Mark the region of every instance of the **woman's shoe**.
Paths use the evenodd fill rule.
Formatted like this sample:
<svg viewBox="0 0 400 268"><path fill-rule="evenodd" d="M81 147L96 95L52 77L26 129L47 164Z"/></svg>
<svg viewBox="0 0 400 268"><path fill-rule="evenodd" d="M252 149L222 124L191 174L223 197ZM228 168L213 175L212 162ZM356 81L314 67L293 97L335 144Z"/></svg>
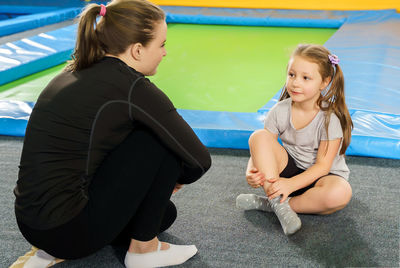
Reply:
<svg viewBox="0 0 400 268"><path fill-rule="evenodd" d="M158 267L162 267L181 264L185 262L192 257L197 253L197 249L195 245L178 245L168 244L170 245L169 249L165 250L161 250L161 241L158 245L157 251L146 253L141 254L137 253L133 253L127 252L124 263L127 268L143 268Z"/></svg>

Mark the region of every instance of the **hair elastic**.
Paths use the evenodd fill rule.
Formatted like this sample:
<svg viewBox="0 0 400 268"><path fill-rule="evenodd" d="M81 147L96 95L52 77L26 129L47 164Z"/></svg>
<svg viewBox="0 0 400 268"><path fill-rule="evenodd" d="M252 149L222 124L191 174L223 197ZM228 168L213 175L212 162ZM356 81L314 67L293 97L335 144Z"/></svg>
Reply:
<svg viewBox="0 0 400 268"><path fill-rule="evenodd" d="M100 6L100 9L101 7L99 14L101 16L105 16L106 14L106 5L105 7L102 3Z"/></svg>
<svg viewBox="0 0 400 268"><path fill-rule="evenodd" d="M331 55L328 55L330 61L333 67L334 67L339 63L339 59L337 55L333 54L329 54Z"/></svg>

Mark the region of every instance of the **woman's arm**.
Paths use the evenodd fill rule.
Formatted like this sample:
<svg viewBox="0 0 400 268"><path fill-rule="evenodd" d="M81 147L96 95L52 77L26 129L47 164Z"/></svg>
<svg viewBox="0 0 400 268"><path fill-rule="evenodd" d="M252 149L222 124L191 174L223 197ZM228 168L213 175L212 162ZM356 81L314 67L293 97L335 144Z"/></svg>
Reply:
<svg viewBox="0 0 400 268"><path fill-rule="evenodd" d="M139 121L151 129L161 140L167 147L171 150L183 161L182 166L182 174L178 182L184 184L192 183L201 177L211 166L211 158L207 149L202 143L192 129L182 117L177 112L172 103L166 95L147 79L141 79L132 90L130 101L130 116L133 121Z"/></svg>

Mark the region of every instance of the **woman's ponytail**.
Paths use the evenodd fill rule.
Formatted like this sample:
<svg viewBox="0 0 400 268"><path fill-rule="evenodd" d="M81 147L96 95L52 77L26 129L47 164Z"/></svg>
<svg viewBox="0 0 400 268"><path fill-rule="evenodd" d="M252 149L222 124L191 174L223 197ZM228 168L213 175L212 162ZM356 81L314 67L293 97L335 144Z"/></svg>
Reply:
<svg viewBox="0 0 400 268"><path fill-rule="evenodd" d="M89 4L80 15L78 27L77 32L77 37L75 49L72 55L72 60L66 68L67 71L74 71L83 69L88 67L103 57L105 53L101 47L101 44L99 40L97 35L96 28L97 23L96 20L101 10L101 6L96 4Z"/></svg>
<svg viewBox="0 0 400 268"><path fill-rule="evenodd" d="M129 45L136 43L140 43L145 47L154 37L154 30L156 23L165 20L165 13L157 6L146 0L112 0L107 6L94 4L87 5L81 14L79 20L75 50L72 56L72 60L65 69L67 71L76 71L84 69L90 66L101 59L105 54L109 54L117 56L126 51ZM103 16L97 21L98 15Z"/></svg>

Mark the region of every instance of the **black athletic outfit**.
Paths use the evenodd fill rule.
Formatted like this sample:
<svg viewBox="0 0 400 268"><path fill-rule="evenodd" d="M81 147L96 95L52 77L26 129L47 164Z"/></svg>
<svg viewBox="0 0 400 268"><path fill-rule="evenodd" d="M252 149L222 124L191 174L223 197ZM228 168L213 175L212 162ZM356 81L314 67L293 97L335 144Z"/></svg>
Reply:
<svg viewBox="0 0 400 268"><path fill-rule="evenodd" d="M64 72L55 77L42 92L32 112L27 127L21 159L19 177L14 192L16 196L15 207L17 221L22 233L30 243L59 258L78 258L88 255L108 244L120 235L126 233L129 238L146 241L151 239L171 225L176 216L176 209L169 199L176 183L187 184L196 181L208 170L211 164L210 155L188 124L182 119L166 95L140 73L129 67L117 58L105 57L100 61L86 69L75 72Z"/></svg>

